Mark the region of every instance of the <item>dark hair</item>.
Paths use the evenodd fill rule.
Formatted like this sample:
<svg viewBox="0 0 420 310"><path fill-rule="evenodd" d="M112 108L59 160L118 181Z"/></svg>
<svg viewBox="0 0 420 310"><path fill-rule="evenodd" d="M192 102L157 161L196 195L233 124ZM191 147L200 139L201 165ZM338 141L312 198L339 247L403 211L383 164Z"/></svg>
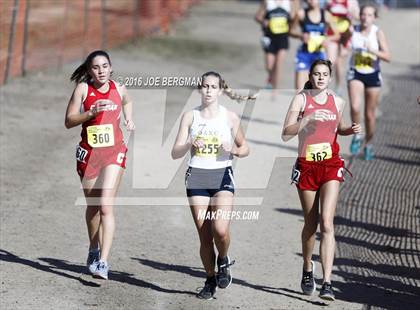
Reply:
<svg viewBox="0 0 420 310"><path fill-rule="evenodd" d="M312 64L310 68L309 75L309 76L313 74L314 68L318 65L324 65L328 67L330 75L331 75L332 71L332 63L330 60L316 59ZM313 89L312 84L310 80L309 80L305 83L304 88L305 89Z"/></svg>
<svg viewBox="0 0 420 310"><path fill-rule="evenodd" d="M108 53L102 50L97 50L90 53L85 60L72 74L70 80L75 82L77 84L81 82L87 82L92 78L89 74L89 70L91 65L94 58L98 56L102 56L106 57L110 65L111 65L110 57L109 57Z"/></svg>
<svg viewBox="0 0 420 310"><path fill-rule="evenodd" d="M362 12L363 12L365 8L370 7L374 9L374 14L375 18L378 18L378 7L373 3L369 3L371 2L367 3L361 6L360 10L360 14L362 14Z"/></svg>
<svg viewBox="0 0 420 310"><path fill-rule="evenodd" d="M200 83L198 84L198 88L201 89L203 87L202 84L205 78L207 78L209 76L213 76L218 78L219 80L219 88L223 88L223 80L220 74L214 71L208 71L201 76Z"/></svg>
<svg viewBox="0 0 420 310"><path fill-rule="evenodd" d="M233 100L236 100L237 102L249 100L254 100L256 99L258 94L254 94L246 96L235 93L227 84L220 74L214 71L208 71L201 76L201 79L199 84L198 87L200 89L202 88L202 84L205 78L212 76L218 78L219 82L219 88L223 90L223 93Z"/></svg>

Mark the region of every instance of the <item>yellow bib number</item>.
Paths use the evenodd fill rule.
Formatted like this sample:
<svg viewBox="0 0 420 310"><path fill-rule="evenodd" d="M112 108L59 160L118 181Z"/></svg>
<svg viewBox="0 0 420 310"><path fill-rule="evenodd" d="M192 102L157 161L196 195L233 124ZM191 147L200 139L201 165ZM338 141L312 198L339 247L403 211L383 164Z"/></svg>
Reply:
<svg viewBox="0 0 420 310"><path fill-rule="evenodd" d="M114 144L114 136L113 125L111 124L107 124L103 125L95 125L87 127L87 135L88 143L92 148L105 147L113 146Z"/></svg>
<svg viewBox="0 0 420 310"><path fill-rule="evenodd" d="M310 34L309 39L307 44L307 48L309 53L314 53L314 52L322 50L322 43L324 42L325 38L325 36L317 34Z"/></svg>
<svg viewBox="0 0 420 310"><path fill-rule="evenodd" d="M289 27L287 18L285 17L272 17L269 21L268 27L273 34L279 34L286 33L289 31Z"/></svg>
<svg viewBox="0 0 420 310"><path fill-rule="evenodd" d="M198 148L197 147L195 156L206 157L215 157L218 155L220 146L219 138L216 136L197 136L198 137L195 139L200 139L204 141L204 147L202 148Z"/></svg>
<svg viewBox="0 0 420 310"><path fill-rule="evenodd" d="M369 69L367 70L372 70L374 69L373 66L376 56L370 53L363 51L362 52L356 53L354 56L354 67L358 70L364 70Z"/></svg>
<svg viewBox="0 0 420 310"><path fill-rule="evenodd" d="M350 25L350 24L349 20L345 18L335 17L333 22L335 26L334 28L340 33L344 33L345 32L349 29Z"/></svg>
<svg viewBox="0 0 420 310"><path fill-rule="evenodd" d="M306 151L306 160L309 161L320 161L332 158L332 152L331 145L328 143L320 143L318 144L312 144L307 146Z"/></svg>

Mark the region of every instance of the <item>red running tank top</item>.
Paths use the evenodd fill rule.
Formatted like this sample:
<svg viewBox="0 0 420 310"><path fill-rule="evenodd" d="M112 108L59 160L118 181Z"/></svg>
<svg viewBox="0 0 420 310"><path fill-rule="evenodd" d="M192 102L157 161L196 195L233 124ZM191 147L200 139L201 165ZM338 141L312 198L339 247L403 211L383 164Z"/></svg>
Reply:
<svg viewBox="0 0 420 310"><path fill-rule="evenodd" d="M81 112L87 111L93 108L97 104L99 104L98 100L105 100L107 109L97 114L97 116L83 123L81 135L83 142L94 148L110 147L123 144L123 135L120 126L120 120L122 104L121 97L117 89L114 81L109 80L109 88L106 93L102 93L95 89L91 83L88 83L88 90L86 99L82 102Z"/></svg>
<svg viewBox="0 0 420 310"><path fill-rule="evenodd" d="M341 1L333 0L332 1L327 7L327 10L334 16L346 18L349 14L349 9L348 0Z"/></svg>
<svg viewBox="0 0 420 310"><path fill-rule="evenodd" d="M333 96L334 95L328 94L326 102L323 104L316 103L314 99L306 92L302 92L305 99L304 109L300 114L301 119L314 113L318 110L321 110L328 115L328 120L320 121L314 121L313 126L309 125L304 129L300 131L298 135L299 141L298 152L299 160L302 160L310 162L320 162L332 158L337 158L339 155L339 146L337 142L337 129L339 122L339 112Z"/></svg>
<svg viewBox="0 0 420 310"><path fill-rule="evenodd" d="M349 5L348 0L341 1L333 0L327 7L327 9L330 13L332 15L332 19L330 23L330 26L334 26L339 33L342 34L347 32L350 26L350 22L351 18L350 19ZM334 31L329 26L327 31L327 35L330 36L334 34ZM347 41L343 42L347 44Z"/></svg>

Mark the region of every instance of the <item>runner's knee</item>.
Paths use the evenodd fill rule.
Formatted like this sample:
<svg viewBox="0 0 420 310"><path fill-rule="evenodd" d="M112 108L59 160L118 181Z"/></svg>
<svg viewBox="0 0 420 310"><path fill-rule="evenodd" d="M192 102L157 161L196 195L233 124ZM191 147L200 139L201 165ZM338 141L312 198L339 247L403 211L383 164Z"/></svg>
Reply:
<svg viewBox="0 0 420 310"><path fill-rule="evenodd" d="M229 232L228 227L215 227L214 231L213 229L214 238L220 241L226 241L229 237Z"/></svg>
<svg viewBox="0 0 420 310"><path fill-rule="evenodd" d="M327 219L321 219L320 226L320 230L322 234L330 234L334 232L334 228L332 218L331 220Z"/></svg>

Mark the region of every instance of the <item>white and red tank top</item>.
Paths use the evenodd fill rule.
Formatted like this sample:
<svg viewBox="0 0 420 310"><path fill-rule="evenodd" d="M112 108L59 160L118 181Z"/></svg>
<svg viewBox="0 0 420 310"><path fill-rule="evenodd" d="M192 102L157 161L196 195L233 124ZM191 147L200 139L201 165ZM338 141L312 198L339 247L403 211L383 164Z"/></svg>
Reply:
<svg viewBox="0 0 420 310"><path fill-rule="evenodd" d="M298 152L299 160L303 160L309 162L318 162L329 159L339 157L339 146L337 142L337 129L339 122L340 115L333 95L328 93L326 102L322 104L317 103L307 92L301 92L305 99L304 107L300 114L301 118L311 115L317 110L323 110L328 116L328 120L322 121L315 121L314 126L309 126L299 132L298 136L299 140Z"/></svg>
<svg viewBox="0 0 420 310"><path fill-rule="evenodd" d="M97 114L97 116L83 123L81 135L82 139L82 143L88 144L90 147L95 148L111 147L123 143L123 135L120 126L120 120L122 104L122 100L114 81L110 80L109 82L109 88L107 92L103 93L99 91L90 83L88 83L88 90L86 99L82 102L81 111L82 113L91 109L97 104L106 105L106 110Z"/></svg>

